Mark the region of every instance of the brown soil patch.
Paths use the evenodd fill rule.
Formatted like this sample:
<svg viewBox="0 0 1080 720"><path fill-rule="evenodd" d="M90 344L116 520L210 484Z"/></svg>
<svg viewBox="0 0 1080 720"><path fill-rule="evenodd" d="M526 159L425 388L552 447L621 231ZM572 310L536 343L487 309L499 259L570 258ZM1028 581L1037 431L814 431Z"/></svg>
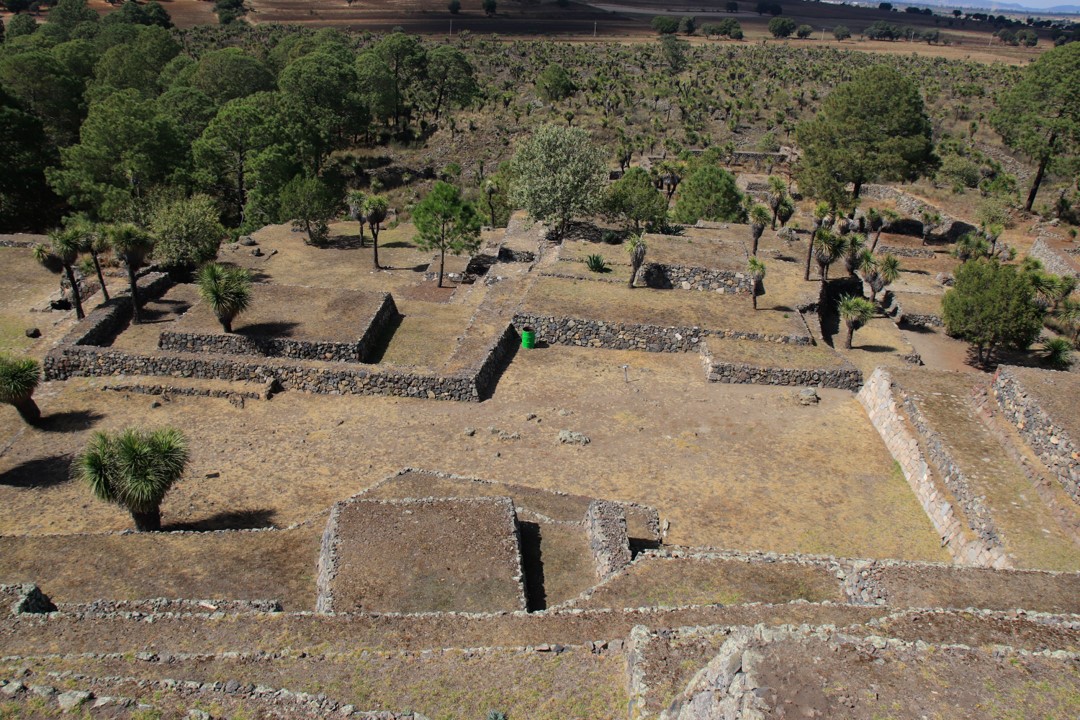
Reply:
<svg viewBox="0 0 1080 720"><path fill-rule="evenodd" d="M972 607L1000 610L1018 608L1051 613L1080 613L1080 575L1072 574L1002 573L980 568L932 568L883 567L875 571L876 578L885 588L889 605L893 607L930 607L965 608Z"/></svg>
<svg viewBox="0 0 1080 720"><path fill-rule="evenodd" d="M837 578L828 568L775 563L765 564L748 563L738 560L645 557L637 559L628 571L600 587L587 599L574 603L574 607L609 608L719 604L727 605L758 602L781 603L795 600L843 602L844 597Z"/></svg>
<svg viewBox="0 0 1080 720"><path fill-rule="evenodd" d="M525 609L520 581L521 558L512 505L505 497L464 500L442 499L405 501L350 501L342 506L338 515L337 570L331 582L335 612L437 612L441 611L484 612Z"/></svg>
<svg viewBox="0 0 1080 720"><path fill-rule="evenodd" d="M75 311L31 312L32 308L48 307L48 297L60 289L59 278L46 270L33 258L30 248L0 247L0 266L5 270L0 276L0 346L0 353L28 354L37 358L42 357L54 341L63 336L74 320ZM37 327L43 336L34 340L25 335L26 328ZM89 310L100 296L83 299L85 310ZM24 236L33 239L39 239L35 236Z"/></svg>
<svg viewBox="0 0 1080 720"><path fill-rule="evenodd" d="M256 532L146 533L90 535L0 537L0 581L7 583L37 583L53 601L83 603L97 599L128 600L163 597L197 599L277 599L288 610L314 610L315 601L315 571L322 522L309 524L290 530ZM265 510L224 512L215 522L221 526L268 522Z"/></svg>

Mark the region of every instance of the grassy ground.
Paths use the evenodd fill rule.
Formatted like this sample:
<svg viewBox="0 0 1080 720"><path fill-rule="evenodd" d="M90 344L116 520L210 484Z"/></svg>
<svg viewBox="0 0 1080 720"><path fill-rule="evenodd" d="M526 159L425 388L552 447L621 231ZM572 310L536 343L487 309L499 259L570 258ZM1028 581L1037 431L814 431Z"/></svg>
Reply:
<svg viewBox="0 0 1080 720"><path fill-rule="evenodd" d="M709 351L714 360L763 367L794 368L838 368L848 366L843 357L825 345L806 346L780 343L763 343L754 341L719 338L710 338L707 342Z"/></svg>
<svg viewBox="0 0 1080 720"><path fill-rule="evenodd" d="M48 297L60 289L59 278L46 270L33 258L31 249L0 247L0 267L5 268L0 279L0 353L27 353L36 357L44 355L52 341L60 338L70 325L69 317L74 318L74 312L33 312L31 308L43 308L48 306ZM43 337L36 340L26 337L25 330L32 327L40 328Z"/></svg>

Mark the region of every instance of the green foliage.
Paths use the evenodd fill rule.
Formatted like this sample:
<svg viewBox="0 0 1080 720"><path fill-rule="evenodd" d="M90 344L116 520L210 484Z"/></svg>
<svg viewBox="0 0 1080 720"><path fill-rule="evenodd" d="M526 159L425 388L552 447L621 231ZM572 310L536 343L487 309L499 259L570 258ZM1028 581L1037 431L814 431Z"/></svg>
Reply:
<svg viewBox="0 0 1080 720"><path fill-rule="evenodd" d="M21 37L32 35L38 28L38 24L34 17L28 14L17 14L9 18L6 30L6 39L11 40Z"/></svg>
<svg viewBox="0 0 1080 720"><path fill-rule="evenodd" d="M742 204L742 195L736 186L735 177L729 172L711 163L704 162L697 165L679 186L674 211L676 221L686 224L693 224L699 220L739 222L746 216Z"/></svg>
<svg viewBox="0 0 1080 720"><path fill-rule="evenodd" d="M297 175L283 187L280 194L281 216L292 220L294 229L302 230L307 234L309 243L315 245L323 244L329 237L329 220L335 216L340 206L339 198L335 195L323 180L317 177Z"/></svg>
<svg viewBox="0 0 1080 720"><path fill-rule="evenodd" d="M39 362L31 358L18 358L0 354L0 403L15 405L32 396L40 381L41 373Z"/></svg>
<svg viewBox="0 0 1080 720"><path fill-rule="evenodd" d="M847 328L847 334L844 347L851 349L854 332L869 321L873 317L875 309L873 303L860 296L843 295L838 302L838 311Z"/></svg>
<svg viewBox="0 0 1080 720"><path fill-rule="evenodd" d="M670 16L655 16L650 23L653 30L660 34L673 34L677 32L679 28L679 22L678 18Z"/></svg>
<svg viewBox="0 0 1080 720"><path fill-rule="evenodd" d="M768 22L768 31L776 38L785 38L791 36L796 30L796 25L795 21L789 18L779 17L775 17Z"/></svg>
<svg viewBox="0 0 1080 720"><path fill-rule="evenodd" d="M216 106L220 106L231 100L248 96L257 92L273 90L276 83L271 72L258 59L238 48L232 47L206 53L201 57L191 73L189 81L191 87L202 92L213 101Z"/></svg>
<svg viewBox="0 0 1080 720"><path fill-rule="evenodd" d="M847 183L853 183L856 198L863 183L879 180L911 180L931 167L934 159L930 125L919 90L912 81L889 67L876 65L862 71L851 81L840 86L828 96L814 119L800 125L797 132L799 142L804 152L799 181L804 192L843 205Z"/></svg>
<svg viewBox="0 0 1080 720"><path fill-rule="evenodd" d="M577 92L577 88L567 71L560 65L556 63L550 63L537 77L536 86L540 97L547 102L554 102L564 100Z"/></svg>
<svg viewBox="0 0 1080 720"><path fill-rule="evenodd" d="M796 30L796 36L801 39L806 39L810 37L813 33L813 27L807 24L800 24Z"/></svg>
<svg viewBox="0 0 1080 720"><path fill-rule="evenodd" d="M999 97L996 110L991 114L990 123L1008 146L1031 158L1038 166L1024 209L1030 212L1045 173L1066 166L1080 154L1080 43L1071 43L1046 52L1026 68L1020 82Z"/></svg>
<svg viewBox="0 0 1080 720"><path fill-rule="evenodd" d="M211 263L202 267L197 276L197 284L200 296L215 314L226 333L232 333L232 323L235 318L249 308L252 295L251 273L245 268L224 266L217 263Z"/></svg>
<svg viewBox="0 0 1080 720"><path fill-rule="evenodd" d="M148 431L130 428L115 434L98 432L93 435L86 448L76 459L73 466L75 475L89 486L94 496L101 500L118 504L130 512L139 531L160 531L160 504L173 485L183 476L189 457L186 440L180 431L170 428Z"/></svg>
<svg viewBox="0 0 1080 720"><path fill-rule="evenodd" d="M548 223L556 236L562 235L574 217L590 214L598 207L607 175L603 152L593 144L588 133L580 128L570 128L549 124L540 127L526 140L520 144L511 161L510 174L514 178L510 193L511 201L516 205L525 209L532 217Z"/></svg>
<svg viewBox="0 0 1080 720"><path fill-rule="evenodd" d="M1062 370L1067 370L1071 364L1074 347L1072 342L1065 338L1059 337L1047 339L1041 346L1044 364L1052 368Z"/></svg>
<svg viewBox="0 0 1080 720"><path fill-rule="evenodd" d="M635 281L646 256L647 250L647 244L642 235L637 234L630 237L626 245L626 248L631 260L631 272L629 278L629 287L633 289Z"/></svg>
<svg viewBox="0 0 1080 720"><path fill-rule="evenodd" d="M440 251L440 261L438 285L442 286L445 255L447 251L455 255L470 254L479 249L481 222L472 204L464 200L459 189L455 186L439 180L424 199L413 208L412 215L417 232L416 244L423 249Z"/></svg>
<svg viewBox="0 0 1080 720"><path fill-rule="evenodd" d="M703 25L701 29L703 34L707 37L727 37L738 40L743 38L743 32L738 21L732 18L726 18L714 23L707 23Z"/></svg>
<svg viewBox="0 0 1080 720"><path fill-rule="evenodd" d="M621 222L626 229L638 233L643 229L653 232L663 224L667 214L667 200L655 187L647 171L639 167L632 167L620 178L611 184L606 190L603 205L605 216L612 220Z"/></svg>
<svg viewBox="0 0 1080 720"><path fill-rule="evenodd" d="M154 264L167 268L192 268L213 259L216 255L220 242L226 233L218 220L218 210L212 198L203 194L196 194L189 198L179 197L162 200L154 204L150 214L149 226L156 239L153 251Z"/></svg>
<svg viewBox="0 0 1080 720"><path fill-rule="evenodd" d="M957 241L952 252L955 257L963 261L975 258L989 257L991 253L991 247L989 242L982 236L974 233L967 233Z"/></svg>
<svg viewBox="0 0 1080 720"><path fill-rule="evenodd" d="M831 265L842 256L847 243L843 237L825 228L820 228L814 237L811 245L815 259L819 267L820 278L823 284L828 278L828 271Z"/></svg>
<svg viewBox="0 0 1080 720"><path fill-rule="evenodd" d="M851 36L851 31L846 25L838 25L833 28L832 35L838 41L849 39Z"/></svg>
<svg viewBox="0 0 1080 720"><path fill-rule="evenodd" d="M465 54L458 49L450 46L441 45L428 52L427 61L426 95L424 97L424 104L437 121L444 110L450 107L468 107L480 94L480 89L476 79L474 69Z"/></svg>
<svg viewBox="0 0 1080 720"><path fill-rule="evenodd" d="M610 272L610 267L601 254L591 254L586 256L584 263L591 272L598 273L606 273Z"/></svg>
<svg viewBox="0 0 1080 720"><path fill-rule="evenodd" d="M685 70L687 63L687 57L690 47L688 42L672 35L663 35L660 40L661 47L666 61L672 74L678 74Z"/></svg>
<svg viewBox="0 0 1080 720"><path fill-rule="evenodd" d="M45 180L45 168L57 161L56 149L47 137L41 121L31 113L24 110L16 100L0 88L0 228L21 229L49 221L56 199Z"/></svg>
<svg viewBox="0 0 1080 720"><path fill-rule="evenodd" d="M1043 312L1036 302L1029 278L1012 266L1004 265L992 259L974 259L963 263L956 272L954 286L947 291L943 299L943 312L946 328L949 334L967 341L975 349L979 364L988 365L998 347L1006 346L1022 349L1028 347L1038 336L1042 322Z"/></svg>
<svg viewBox="0 0 1080 720"><path fill-rule="evenodd" d="M460 0L451 0L448 4L448 11L452 14L456 14L460 13L461 8L461 4Z"/></svg>

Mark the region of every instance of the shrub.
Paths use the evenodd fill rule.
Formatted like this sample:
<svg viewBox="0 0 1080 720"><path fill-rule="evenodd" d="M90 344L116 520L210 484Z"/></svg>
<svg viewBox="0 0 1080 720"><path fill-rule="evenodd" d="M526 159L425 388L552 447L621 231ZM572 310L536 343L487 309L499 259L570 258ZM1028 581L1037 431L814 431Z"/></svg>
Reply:
<svg viewBox="0 0 1080 720"><path fill-rule="evenodd" d="M610 267L602 256L598 254L590 254L585 259L585 264L591 272L598 273L605 273L610 272Z"/></svg>
<svg viewBox="0 0 1080 720"><path fill-rule="evenodd" d="M1073 344L1066 338L1059 337L1049 339L1040 345L1044 363L1052 368L1059 369L1068 369L1071 363L1072 353L1074 349Z"/></svg>
<svg viewBox="0 0 1080 720"><path fill-rule="evenodd" d="M796 31L796 24L791 18L774 17L768 24L769 32L776 38L785 38L790 36Z"/></svg>
<svg viewBox="0 0 1080 720"><path fill-rule="evenodd" d="M30 424L36 423L40 416L39 410L32 396L40 381L40 365L32 358L17 358L6 356L0 356L0 403L10 404L14 406L24 421Z"/></svg>
<svg viewBox="0 0 1080 720"><path fill-rule="evenodd" d="M651 28L660 34L675 34L679 29L679 19L669 16L657 16L652 19Z"/></svg>
<svg viewBox="0 0 1080 720"><path fill-rule="evenodd" d="M813 32L813 27L807 24L803 24L798 26L796 30L796 34L798 38L802 39L806 39L810 37Z"/></svg>
<svg viewBox="0 0 1080 720"><path fill-rule="evenodd" d="M847 39L851 37L851 33L850 29L846 26L842 25L837 25L833 30L833 35L836 40L841 41Z"/></svg>

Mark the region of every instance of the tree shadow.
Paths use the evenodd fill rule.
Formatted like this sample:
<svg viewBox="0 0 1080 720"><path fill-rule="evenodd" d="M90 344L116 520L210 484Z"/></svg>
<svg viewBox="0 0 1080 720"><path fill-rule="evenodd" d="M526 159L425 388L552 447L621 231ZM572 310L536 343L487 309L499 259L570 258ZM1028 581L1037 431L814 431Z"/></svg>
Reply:
<svg viewBox="0 0 1080 720"><path fill-rule="evenodd" d="M897 348L891 346L881 345L862 345L853 343L853 349L874 353L891 353L898 352Z"/></svg>
<svg viewBox="0 0 1080 720"><path fill-rule="evenodd" d="M273 520L277 511L270 509L255 509L253 510L244 510L222 511L196 521L169 524L162 530L173 531L181 530L194 531L206 531L271 528L275 527Z"/></svg>
<svg viewBox="0 0 1080 720"><path fill-rule="evenodd" d="M105 416L90 410L79 410L48 414L42 417L37 427L42 430L49 432L59 432L63 433L84 431L90 429Z"/></svg>
<svg viewBox="0 0 1080 720"><path fill-rule="evenodd" d="M328 249L345 250L358 249L370 246L371 239L366 234L363 239L358 235L341 235L329 238L318 246L321 249Z"/></svg>
<svg viewBox="0 0 1080 720"><path fill-rule="evenodd" d="M144 304L140 309L140 316L142 324L151 324L167 322L171 322L191 308L192 303L185 300L165 299L157 299Z"/></svg>
<svg viewBox="0 0 1080 720"><path fill-rule="evenodd" d="M73 457L69 455L58 455L50 457L34 459L20 464L0 475L0 485L24 489L53 487L69 480Z"/></svg>
<svg viewBox="0 0 1080 720"><path fill-rule="evenodd" d="M384 243L380 243L380 248L384 249L415 248L416 246L412 243L400 240Z"/></svg>
<svg viewBox="0 0 1080 720"><path fill-rule="evenodd" d="M236 334L252 339L283 337L290 337L293 330L299 326L299 322L285 321L256 323L243 326L235 330Z"/></svg>

